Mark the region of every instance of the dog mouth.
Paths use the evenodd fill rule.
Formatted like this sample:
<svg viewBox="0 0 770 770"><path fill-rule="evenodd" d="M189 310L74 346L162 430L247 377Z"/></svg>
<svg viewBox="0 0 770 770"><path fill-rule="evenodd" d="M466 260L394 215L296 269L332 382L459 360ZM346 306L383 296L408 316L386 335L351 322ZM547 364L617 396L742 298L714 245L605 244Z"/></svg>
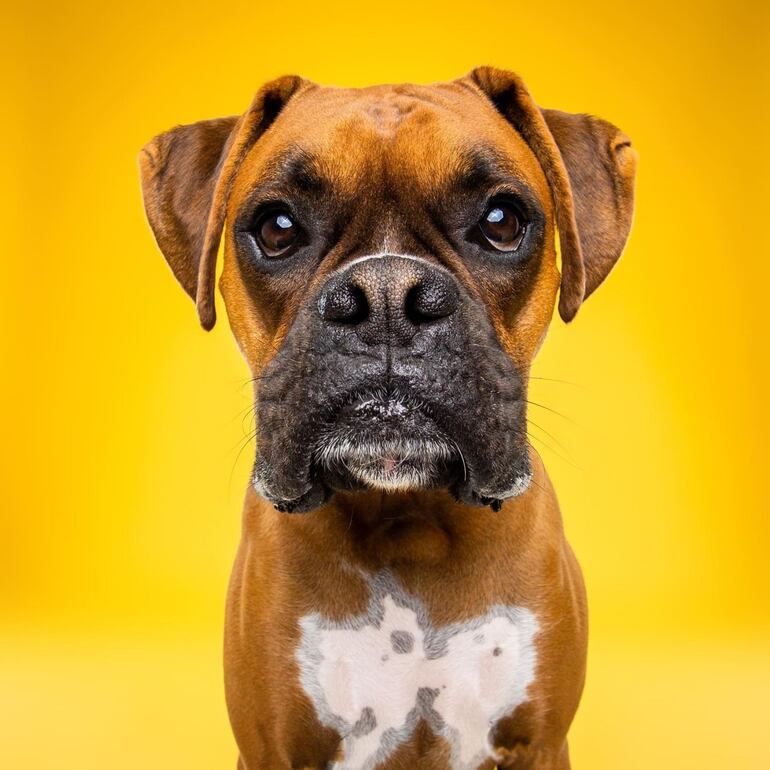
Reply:
<svg viewBox="0 0 770 770"><path fill-rule="evenodd" d="M403 491L447 486L464 480L464 462L460 448L438 425L426 404L410 394L377 390L363 392L352 398L338 412L332 424L320 434L313 453L313 463L316 472L329 487L339 489L377 489L385 491Z"/></svg>
<svg viewBox="0 0 770 770"><path fill-rule="evenodd" d="M322 506L336 491L379 491L386 493L444 489L456 500L473 505L489 506L497 512L505 500L521 495L528 489L532 475L527 451L522 450L518 427L522 413L512 401L511 412L498 412L493 441L488 416L478 410L470 415L455 393L432 393L429 400L405 383L397 381L388 388L369 385L347 390L336 399L328 399L322 410L307 409L303 428L292 424L280 410L271 409L264 414L272 421L272 435L279 440L269 443L269 451L258 451L252 481L255 490L283 512L306 512Z"/></svg>

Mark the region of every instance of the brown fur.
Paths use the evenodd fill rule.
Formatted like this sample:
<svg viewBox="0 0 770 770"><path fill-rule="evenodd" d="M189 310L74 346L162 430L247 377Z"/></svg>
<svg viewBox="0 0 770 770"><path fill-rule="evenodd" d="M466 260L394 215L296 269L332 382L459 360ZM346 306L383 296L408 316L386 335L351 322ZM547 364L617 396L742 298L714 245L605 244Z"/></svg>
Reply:
<svg viewBox="0 0 770 770"><path fill-rule="evenodd" d="M299 306L337 266L381 241L383 226L401 234L396 247L443 261L473 296L482 298L500 343L521 372L526 372L546 332L560 285L560 315L569 321L619 258L631 222L634 156L626 136L604 120L538 109L519 77L485 67L458 81L432 86L382 86L359 90L321 88L296 78L285 78L263 87L244 116L177 128L153 140L141 154L142 179L148 216L160 246L185 290L196 299L203 327L214 325L214 260L225 220L234 221L257 181L271 178L271 160L300 142L318 151L340 207L349 206L354 223L316 267L290 279L253 277L239 257L231 231L225 230L225 255L221 285L232 330L255 378L280 348ZM557 499L541 461L533 456L534 480L526 494L506 502L499 513L458 503L443 491L338 493L317 511L295 516L280 513L250 488L245 499L242 536L228 594L225 651L227 703L244 770L326 767L339 753L339 736L321 725L299 684L294 651L298 642L298 618L313 611L337 620L364 611L368 598L366 586L351 567L391 568L408 592L421 598L436 627L470 618L499 603L527 607L538 616L537 673L526 703L496 725L493 741L505 758L499 766L524 770L566 770L569 766L566 738L583 686L587 631L584 589L578 565L564 537ZM428 221L396 226L409 215L405 197L427 201L458 163L455 147L466 136L493 146L537 194L547 217L543 251L524 289L464 263ZM423 725L381 766L387 770L446 769L448 747ZM365 182L388 164L390 199L373 198ZM560 278L556 261L554 219L559 228L563 271Z"/></svg>

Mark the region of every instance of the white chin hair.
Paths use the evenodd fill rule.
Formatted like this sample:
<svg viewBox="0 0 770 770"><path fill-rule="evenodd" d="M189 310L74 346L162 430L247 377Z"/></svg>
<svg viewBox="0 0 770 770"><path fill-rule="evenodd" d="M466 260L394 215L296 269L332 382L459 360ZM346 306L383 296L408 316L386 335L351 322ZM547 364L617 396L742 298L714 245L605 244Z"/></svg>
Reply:
<svg viewBox="0 0 770 770"><path fill-rule="evenodd" d="M404 491L427 487L434 479L437 466L451 459L453 455L453 448L448 442L434 441L386 441L379 443L358 443L347 438L331 437L317 450L317 459L326 467L344 467L351 476L369 488L387 491Z"/></svg>
<svg viewBox="0 0 770 770"><path fill-rule="evenodd" d="M409 468L402 470L395 470L387 474L383 472L379 473L367 467L358 467L348 464L348 470L356 479L370 488L386 491L406 491L421 488L427 486L431 479L431 473L427 470L423 471L413 468Z"/></svg>

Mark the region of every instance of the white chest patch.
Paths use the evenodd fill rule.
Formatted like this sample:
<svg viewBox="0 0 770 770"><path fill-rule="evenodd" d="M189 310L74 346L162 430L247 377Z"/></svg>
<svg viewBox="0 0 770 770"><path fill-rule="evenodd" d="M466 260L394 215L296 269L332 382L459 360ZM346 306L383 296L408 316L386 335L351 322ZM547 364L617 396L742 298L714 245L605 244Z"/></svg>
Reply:
<svg viewBox="0 0 770 770"><path fill-rule="evenodd" d="M452 770L475 770L485 759L496 756L489 737L493 725L527 699L527 689L534 678L536 655L533 639L538 629L536 617L528 609L496 605L483 615L466 622L434 628L421 602L405 593L390 572L381 572L369 580L372 597L366 614L334 623L316 613L301 618L301 640L296 653L303 687L311 699L322 723L340 732L345 757L333 765L334 770L372 770L412 734L419 721L424 719L435 734L443 736L450 744Z"/></svg>

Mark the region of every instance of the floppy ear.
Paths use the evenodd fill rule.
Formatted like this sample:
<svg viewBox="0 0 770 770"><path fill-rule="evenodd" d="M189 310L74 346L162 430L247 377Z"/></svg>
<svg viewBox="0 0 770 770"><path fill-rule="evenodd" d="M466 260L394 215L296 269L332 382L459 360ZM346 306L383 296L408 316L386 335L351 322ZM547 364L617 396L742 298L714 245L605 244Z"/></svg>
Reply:
<svg viewBox="0 0 770 770"><path fill-rule="evenodd" d="M564 113L556 110L543 109L542 113L558 146L569 176L585 272L585 299L601 284L619 258L625 245L631 225L634 205L634 184L637 156L629 138L613 124L589 115Z"/></svg>
<svg viewBox="0 0 770 770"><path fill-rule="evenodd" d="M575 115L552 110L541 110L533 100L522 80L514 73L483 67L473 71L468 78L487 96L502 115L508 119L529 145L542 167L552 192L562 255L562 274L559 311L564 321L572 320L581 304L602 282L619 258L626 241L632 220L636 155L627 136L610 123L587 115Z"/></svg>
<svg viewBox="0 0 770 770"><path fill-rule="evenodd" d="M215 301L216 258L224 225L227 200L236 174L245 155L304 82L299 77L287 76L266 84L255 96L248 110L241 116L206 121L174 128L154 138L140 151L139 160L144 204L148 219L159 247L180 284L196 302L201 325L209 331L216 321Z"/></svg>

